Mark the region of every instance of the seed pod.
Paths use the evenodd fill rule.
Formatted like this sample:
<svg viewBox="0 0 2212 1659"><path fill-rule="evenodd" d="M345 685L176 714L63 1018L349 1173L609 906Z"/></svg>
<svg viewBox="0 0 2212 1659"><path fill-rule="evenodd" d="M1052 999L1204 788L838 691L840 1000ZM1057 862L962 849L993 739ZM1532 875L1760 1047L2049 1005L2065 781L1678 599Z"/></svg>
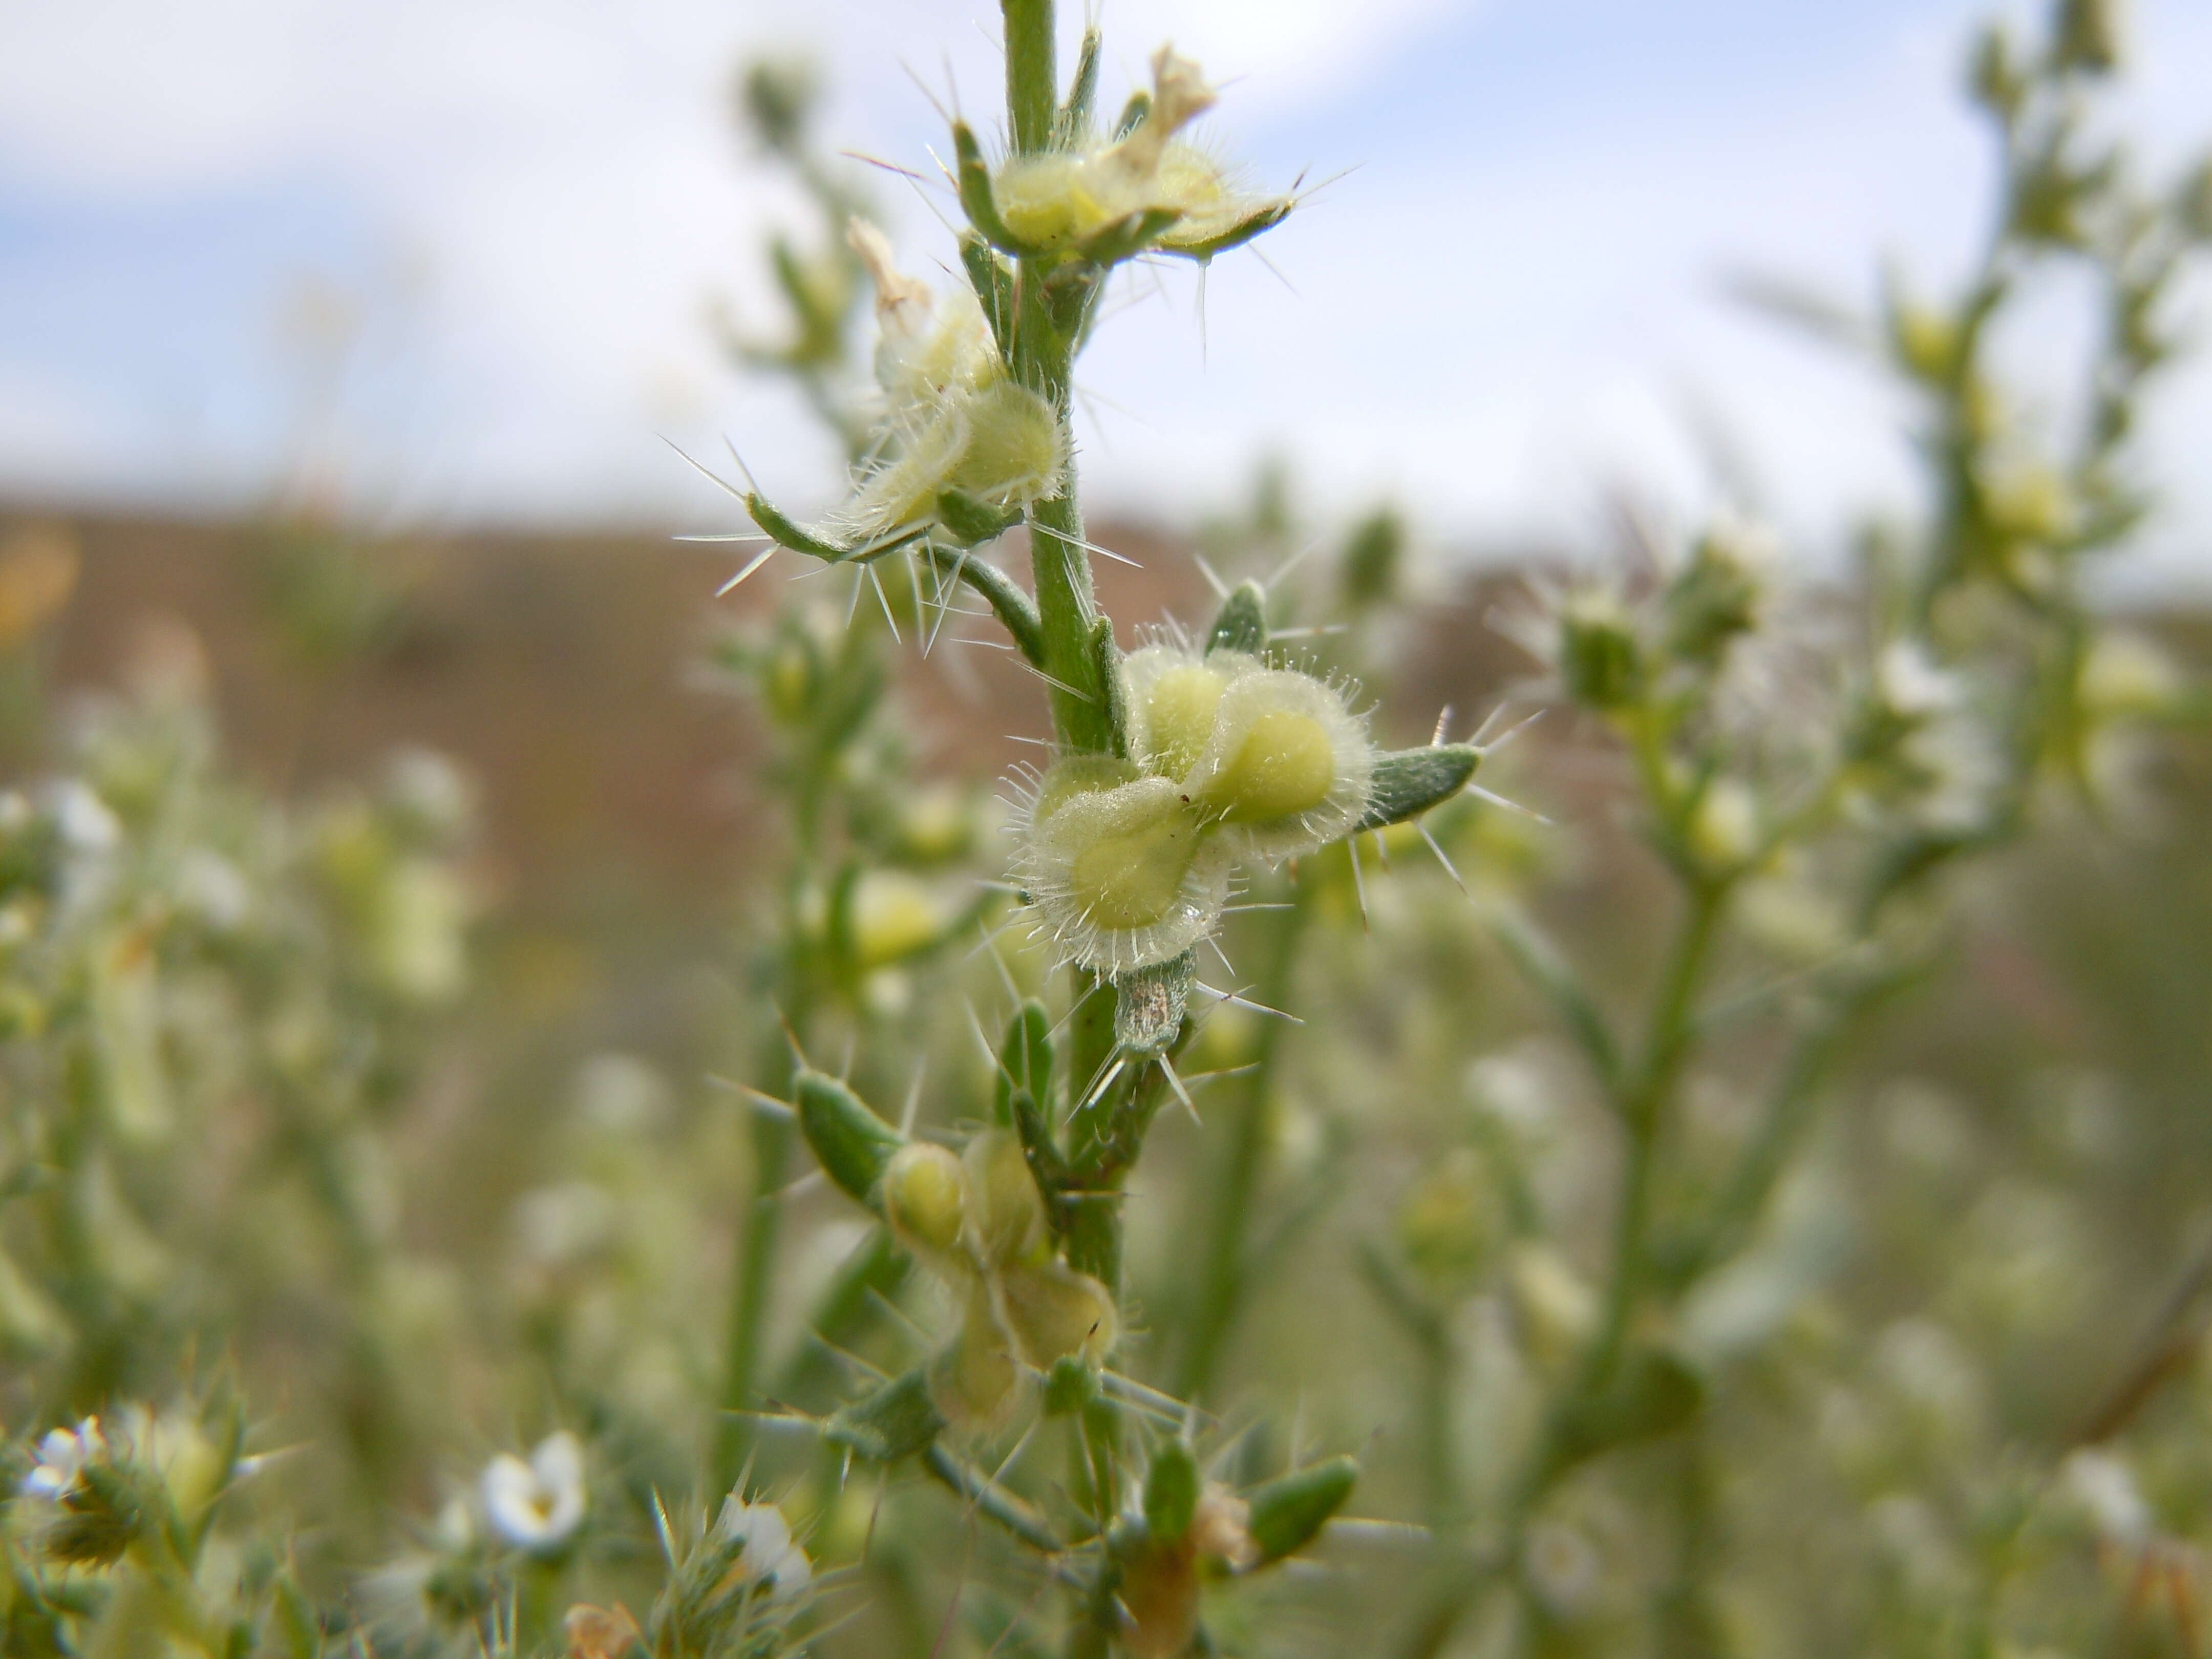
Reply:
<svg viewBox="0 0 2212 1659"><path fill-rule="evenodd" d="M1126 763L1089 759L1058 763L1047 774L1030 815L1014 868L1017 879L1035 904L1064 960L1112 977L1170 960L1199 943L1215 926L1227 896L1229 860L1181 789L1167 778L1139 778L1112 787L1097 787L1109 769Z"/></svg>
<svg viewBox="0 0 2212 1659"><path fill-rule="evenodd" d="M1212 739L1221 696L1237 672L1259 666L1257 660L1230 649L1212 650L1203 657L1170 644L1155 644L1130 653L1121 664L1132 757L1153 775L1180 781L1187 776L1206 752Z"/></svg>
<svg viewBox="0 0 2212 1659"><path fill-rule="evenodd" d="M878 1116L844 1083L806 1067L800 1071L794 1087L800 1128L823 1168L836 1185L862 1203L874 1205L878 1184L896 1152L906 1144L904 1136Z"/></svg>
<svg viewBox="0 0 2212 1659"><path fill-rule="evenodd" d="M1364 720L1351 711L1341 690L1303 672L1254 667L1235 675L1221 696L1208 748L1185 782L1186 792L1243 854L1272 863L1309 852L1350 833L1367 812L1375 757Z"/></svg>
<svg viewBox="0 0 2212 1659"><path fill-rule="evenodd" d="M902 1147L889 1161L880 1187L880 1208L893 1233L908 1249L942 1270L968 1267L960 1249L969 1218L969 1192L968 1177L960 1158L944 1146L916 1141Z"/></svg>
<svg viewBox="0 0 2212 1659"><path fill-rule="evenodd" d="M928 1376L930 1401L945 1424L964 1434L982 1435L1003 1427L1021 1398L1024 1374L984 1287L977 1284L967 1295L962 1328L951 1345L929 1364Z"/></svg>
<svg viewBox="0 0 2212 1659"><path fill-rule="evenodd" d="M978 1261L989 1269L1040 1259L1048 1237L1045 1206L1018 1137L1012 1131L993 1128L977 1135L969 1143L961 1158L969 1195L969 1238Z"/></svg>
<svg viewBox="0 0 2212 1659"><path fill-rule="evenodd" d="M1358 1478L1358 1464L1350 1457L1335 1457L1267 1482L1244 1495L1249 1508L1249 1529L1263 1565L1291 1554L1308 1543L1347 1498Z"/></svg>
<svg viewBox="0 0 2212 1659"><path fill-rule="evenodd" d="M1102 1363L1118 1339L1118 1315L1110 1294L1101 1282L1053 1260L1034 1265L1017 1264L999 1275L994 1283L998 1311L1024 1362L1038 1370L1048 1370L1064 1356L1079 1355L1092 1364Z"/></svg>

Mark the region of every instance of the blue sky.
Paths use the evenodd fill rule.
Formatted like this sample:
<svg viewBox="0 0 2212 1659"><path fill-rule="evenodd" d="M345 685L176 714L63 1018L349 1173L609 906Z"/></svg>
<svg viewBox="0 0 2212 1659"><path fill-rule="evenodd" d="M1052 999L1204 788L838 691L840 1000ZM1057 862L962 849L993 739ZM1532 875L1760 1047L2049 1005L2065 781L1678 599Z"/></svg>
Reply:
<svg viewBox="0 0 2212 1659"><path fill-rule="evenodd" d="M736 380L718 362L702 319L711 295L746 313L763 303L755 239L794 206L730 138L720 98L731 64L760 47L810 48L835 77L830 131L857 149L921 167L942 134L917 80L981 112L994 103L993 8L911 0L823 0L802 7L666 0L214 0L186 9L137 0L80 0L0 15L0 493L226 508L262 499L305 467L370 518L724 524L728 512L659 441L717 448L726 431L776 489L803 507L835 491L831 459L781 393ZM1085 475L1097 500L1173 519L1237 497L1261 452L1281 453L1316 512L1345 513L1388 494L1451 544L1587 539L1616 485L1687 521L1715 498L1717 449L1799 546L1830 553L1863 505L1904 501L1911 483L1893 409L1853 371L1738 313L1719 294L1729 270L1783 270L1855 298L1885 254L1932 285L1955 270L1978 234L1988 157L1954 93L1964 31L1980 9L1949 0L1106 0L1109 85L1119 89L1167 33L1225 82L1213 131L1265 182L1346 173L1268 241L1269 260L1224 259L1199 289L1185 278L1114 318L1084 365ZM2212 137L2212 10L2189 0L2140 0L2127 118L2161 166ZM2177 490L2148 554L2165 570L2212 580L2212 376L2197 370L2166 389L2150 438ZM951 248L928 204L885 177L877 189L903 258L925 270Z"/></svg>

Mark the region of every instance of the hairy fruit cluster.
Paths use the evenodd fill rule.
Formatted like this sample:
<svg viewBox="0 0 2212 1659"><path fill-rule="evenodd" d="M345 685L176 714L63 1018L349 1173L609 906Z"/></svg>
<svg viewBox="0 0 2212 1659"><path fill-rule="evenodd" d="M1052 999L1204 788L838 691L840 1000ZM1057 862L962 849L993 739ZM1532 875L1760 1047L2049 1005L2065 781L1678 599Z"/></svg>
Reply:
<svg viewBox="0 0 2212 1659"><path fill-rule="evenodd" d="M1200 943L1217 925L1237 862L1279 863L1351 834L1368 811L1376 756L1364 719L1349 707L1346 687L1231 649L1203 653L1164 641L1138 650L1120 665L1129 757L1064 757L1038 779L1024 815L1015 874L1066 960L1114 978L1171 961Z"/></svg>

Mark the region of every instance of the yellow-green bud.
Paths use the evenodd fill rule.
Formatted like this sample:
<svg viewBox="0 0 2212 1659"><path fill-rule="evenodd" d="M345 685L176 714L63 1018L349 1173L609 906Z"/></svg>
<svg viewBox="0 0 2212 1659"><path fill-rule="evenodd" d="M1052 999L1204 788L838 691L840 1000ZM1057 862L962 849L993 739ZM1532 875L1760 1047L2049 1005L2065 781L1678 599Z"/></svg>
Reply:
<svg viewBox="0 0 2212 1659"><path fill-rule="evenodd" d="M1222 651L1202 657L1170 645L1152 645L1129 654L1122 665L1132 750L1149 772L1177 781L1186 776L1204 755L1212 738L1221 697L1235 672L1256 665L1249 658Z"/></svg>
<svg viewBox="0 0 2212 1659"><path fill-rule="evenodd" d="M1035 1264L1016 1264L1000 1274L994 1282L998 1310L1024 1361L1037 1370L1046 1370L1063 1356L1078 1353L1092 1364L1101 1364L1118 1340L1118 1314L1109 1292L1098 1279L1073 1270L1054 1259Z"/></svg>
<svg viewBox="0 0 2212 1659"><path fill-rule="evenodd" d="M989 1268L1039 1258L1049 1237L1044 1205L1016 1134L1005 1129L991 1129L979 1134L969 1143L961 1158L969 1194L971 1241L980 1260Z"/></svg>
<svg viewBox="0 0 2212 1659"><path fill-rule="evenodd" d="M1015 876L1036 907L1065 960L1110 976L1151 966L1178 957L1212 931L1227 896L1228 863L1182 788L1165 778L1141 778L1110 787L1090 787L1103 769L1089 763L1061 763L1046 775L1015 865Z"/></svg>
<svg viewBox="0 0 2212 1659"><path fill-rule="evenodd" d="M1063 429L1053 406L1037 392L1010 380L998 380L986 385L964 405L969 433L957 463L938 487L951 486L994 507L1024 506L1056 493L1066 464Z"/></svg>
<svg viewBox="0 0 2212 1659"><path fill-rule="evenodd" d="M862 875L853 888L849 912L850 937L854 959L863 972L898 962L937 941L946 926L945 908L927 884L901 872L872 871Z"/></svg>
<svg viewBox="0 0 2212 1659"><path fill-rule="evenodd" d="M1690 817L1689 837L1692 850L1708 868L1731 872L1748 861L1759 848L1760 830L1757 799L1751 789L1739 780L1717 777L1705 786Z"/></svg>
<svg viewBox="0 0 2212 1659"><path fill-rule="evenodd" d="M913 1252L940 1264L956 1261L968 1219L969 1183L961 1159L946 1148L932 1143L913 1142L898 1150L885 1168L881 1191L882 1212L899 1241Z"/></svg>
<svg viewBox="0 0 2212 1659"><path fill-rule="evenodd" d="M1348 708L1343 691L1313 676L1294 671L1253 667L1233 676L1219 700L1208 749L1187 781L1191 794L1206 813L1231 830L1240 851L1272 862L1314 850L1351 832L1367 811L1376 757L1363 720Z"/></svg>

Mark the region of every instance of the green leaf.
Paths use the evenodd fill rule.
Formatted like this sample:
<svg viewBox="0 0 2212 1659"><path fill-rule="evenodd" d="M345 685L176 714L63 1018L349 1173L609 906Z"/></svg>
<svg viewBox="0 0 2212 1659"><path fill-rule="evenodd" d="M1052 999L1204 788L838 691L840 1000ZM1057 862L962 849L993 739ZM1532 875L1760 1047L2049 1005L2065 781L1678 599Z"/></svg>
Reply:
<svg viewBox="0 0 2212 1659"><path fill-rule="evenodd" d="M1117 143L1132 133L1151 111L1152 100L1149 92L1139 90L1132 94L1116 122L1113 137Z"/></svg>
<svg viewBox="0 0 2212 1659"><path fill-rule="evenodd" d="M1017 258L1033 256L1043 251L1016 237L1001 220L996 206L990 172L972 131L964 122L955 123L952 130L956 155L957 193L962 205L975 231L993 246Z"/></svg>
<svg viewBox="0 0 2212 1659"><path fill-rule="evenodd" d="M970 232L960 237L960 253L963 264L986 318L1002 362L1012 362L1016 312L1015 276L1012 266L980 236Z"/></svg>
<svg viewBox="0 0 2212 1659"><path fill-rule="evenodd" d="M1240 584L1224 602L1207 635L1206 649L1208 653L1217 649L1226 649L1256 655L1264 651L1267 641L1265 591L1257 581L1248 580Z"/></svg>
<svg viewBox="0 0 2212 1659"><path fill-rule="evenodd" d="M831 562L841 561L846 556L847 549L812 536L757 493L744 497L748 512L759 529L785 548Z"/></svg>
<svg viewBox="0 0 2212 1659"><path fill-rule="evenodd" d="M1047 1374L1042 1402L1043 1413L1048 1417L1071 1416L1085 1409L1097 1395L1097 1373L1080 1352L1059 1357Z"/></svg>
<svg viewBox="0 0 2212 1659"><path fill-rule="evenodd" d="M1009 1024L1000 1052L994 1103L996 1120L1002 1124L1012 1124L1012 1098L1017 1090L1028 1093L1033 1103L1048 1100L1054 1060L1050 1016L1043 1005L1034 998L1025 1000Z"/></svg>
<svg viewBox="0 0 2212 1659"><path fill-rule="evenodd" d="M1092 116L1100 69L1103 40L1100 32L1096 27L1086 29L1081 43L1078 62L1066 102L1060 108L1055 127L1055 144L1061 149L1074 148L1088 131Z"/></svg>
<svg viewBox="0 0 2212 1659"><path fill-rule="evenodd" d="M1158 1545L1172 1546L1181 1541L1191 1525L1200 1491L1200 1471L1191 1448L1179 1437L1164 1442L1154 1451L1144 1490L1144 1512L1150 1539Z"/></svg>
<svg viewBox="0 0 2212 1659"><path fill-rule="evenodd" d="M905 1143L905 1137L879 1117L840 1080L804 1067L795 1081L796 1105L801 1130L823 1170L841 1188L862 1203L872 1205L877 1184L891 1158Z"/></svg>
<svg viewBox="0 0 2212 1659"><path fill-rule="evenodd" d="M1020 508L997 508L963 490L949 487L940 490L937 497L938 514L943 525L963 546L972 546L991 541L1023 521L1024 514Z"/></svg>
<svg viewBox="0 0 2212 1659"><path fill-rule="evenodd" d="M1367 811L1352 833L1364 832L1414 818L1457 795L1474 776L1481 760L1481 751L1469 744L1439 744L1384 754L1375 763Z"/></svg>
<svg viewBox="0 0 2212 1659"><path fill-rule="evenodd" d="M1133 213L1100 231L1079 246L1082 257L1096 265L1111 265L1155 246L1161 236L1181 220L1183 213L1178 209L1154 208Z"/></svg>
<svg viewBox="0 0 2212 1659"><path fill-rule="evenodd" d="M1244 1494L1249 1508L1249 1530L1261 1553L1261 1565L1296 1552L1310 1540L1347 1498L1358 1478L1358 1463L1348 1456L1328 1460L1273 1480Z"/></svg>
<svg viewBox="0 0 2212 1659"><path fill-rule="evenodd" d="M1286 198L1267 204L1218 235L1202 240L1188 241L1170 240L1161 244L1161 252L1206 263L1223 252L1241 246L1282 222L1295 204Z"/></svg>
<svg viewBox="0 0 2212 1659"><path fill-rule="evenodd" d="M876 1463L892 1463L927 1449L943 1431L945 1424L931 1400L926 1370L919 1367L889 1382L868 1395L835 1412L823 1428L823 1439Z"/></svg>

